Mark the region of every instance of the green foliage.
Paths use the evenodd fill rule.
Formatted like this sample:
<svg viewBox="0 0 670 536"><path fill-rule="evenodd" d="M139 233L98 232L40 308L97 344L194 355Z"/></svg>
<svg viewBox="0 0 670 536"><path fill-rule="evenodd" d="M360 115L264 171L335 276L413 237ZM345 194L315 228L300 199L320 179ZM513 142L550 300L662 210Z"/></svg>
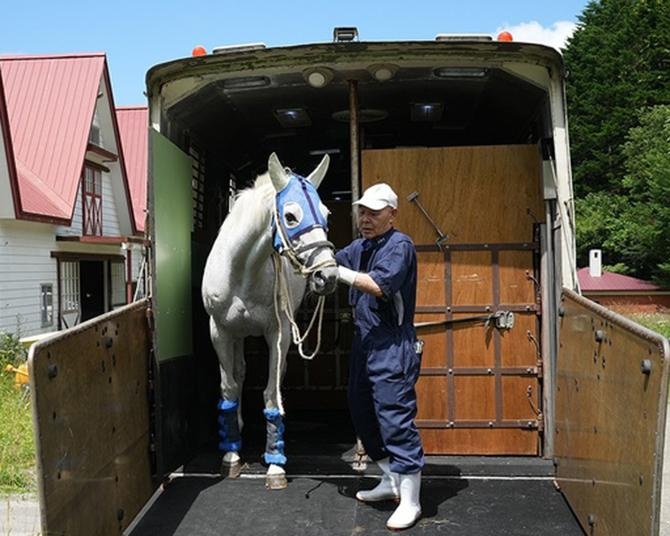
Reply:
<svg viewBox="0 0 670 536"><path fill-rule="evenodd" d="M658 313L654 314L636 314L631 317L634 321L642 325L659 333L667 338L670 338L670 314L665 314Z"/></svg>
<svg viewBox="0 0 670 536"><path fill-rule="evenodd" d="M638 124L637 110L654 105L670 103L670 3L666 0L602 0L589 2L579 19L579 24L563 54L569 74L567 81L567 96L571 135L571 147L576 195L581 198L588 193L606 190L615 193L623 193L621 179L624 174L626 157L622 149L627 132Z"/></svg>
<svg viewBox="0 0 670 536"><path fill-rule="evenodd" d="M7 365L17 365L23 362L27 359L27 352L23 345L21 344L17 335L1 332L0 333L0 371L3 371Z"/></svg>
<svg viewBox="0 0 670 536"><path fill-rule="evenodd" d="M6 374L0 374L0 493L20 493L35 492L36 488L35 471L36 458L32 427L30 401L26 391L16 389L10 376Z"/></svg>

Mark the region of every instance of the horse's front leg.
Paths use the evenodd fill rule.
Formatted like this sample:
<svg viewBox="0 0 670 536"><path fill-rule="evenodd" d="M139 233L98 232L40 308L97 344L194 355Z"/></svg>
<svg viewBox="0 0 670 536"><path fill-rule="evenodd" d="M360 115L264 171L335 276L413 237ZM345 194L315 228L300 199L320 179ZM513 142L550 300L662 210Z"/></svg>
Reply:
<svg viewBox="0 0 670 536"><path fill-rule="evenodd" d="M266 475L266 487L272 490L285 489L287 485L285 466L287 460L284 449L284 420L280 410L278 399L280 395L277 389L281 385L286 369L286 362L287 354L290 343L290 333L288 325L282 326L281 349L277 350L277 332L273 331L265 335L269 350L269 367L268 382L264 394L265 409L264 414L266 421L266 444L264 459L268 467Z"/></svg>
<svg viewBox="0 0 670 536"><path fill-rule="evenodd" d="M218 404L219 450L223 453L221 471L222 475L236 478L240 474L242 465L239 453L241 449L241 430L242 426L241 411L241 396L244 373L244 362L240 363L238 354L243 352L238 347L242 346L242 341L236 341L227 331L217 324L214 318L210 318L210 331L211 339L219 360L221 399Z"/></svg>

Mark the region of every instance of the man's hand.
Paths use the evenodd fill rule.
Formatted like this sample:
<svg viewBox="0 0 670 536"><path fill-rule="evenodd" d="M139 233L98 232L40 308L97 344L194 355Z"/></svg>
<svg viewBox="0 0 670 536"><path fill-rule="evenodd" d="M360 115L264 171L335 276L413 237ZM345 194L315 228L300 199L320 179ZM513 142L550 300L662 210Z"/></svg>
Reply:
<svg viewBox="0 0 670 536"><path fill-rule="evenodd" d="M346 284L349 286L353 286L359 273L341 265L337 267L338 281Z"/></svg>

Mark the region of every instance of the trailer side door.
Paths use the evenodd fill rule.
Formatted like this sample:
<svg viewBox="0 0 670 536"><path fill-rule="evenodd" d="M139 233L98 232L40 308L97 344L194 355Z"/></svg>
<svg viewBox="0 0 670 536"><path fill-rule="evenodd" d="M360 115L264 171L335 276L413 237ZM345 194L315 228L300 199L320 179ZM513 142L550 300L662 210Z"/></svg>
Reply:
<svg viewBox="0 0 670 536"><path fill-rule="evenodd" d="M667 339L564 288L559 313L560 330L556 393L555 454L557 482L587 534L595 536L621 534L658 535L661 498L662 465L668 390L668 371L667 360L670 355Z"/></svg>
<svg viewBox="0 0 670 536"><path fill-rule="evenodd" d="M29 356L30 384L37 452L37 474L43 534L94 535L121 534L151 496L155 488L152 478L149 393L150 333L147 317L149 300L142 300L91 320L34 345Z"/></svg>

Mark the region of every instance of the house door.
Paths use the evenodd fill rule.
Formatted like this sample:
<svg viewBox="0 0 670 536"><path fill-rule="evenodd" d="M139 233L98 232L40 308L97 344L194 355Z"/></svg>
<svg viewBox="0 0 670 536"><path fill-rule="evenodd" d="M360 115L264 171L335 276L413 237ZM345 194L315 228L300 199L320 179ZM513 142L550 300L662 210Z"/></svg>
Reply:
<svg viewBox="0 0 670 536"><path fill-rule="evenodd" d="M101 261L80 261L80 288L81 310L81 320L84 321L102 314L105 312L104 286L104 263Z"/></svg>
<svg viewBox="0 0 670 536"><path fill-rule="evenodd" d="M499 310L513 311L516 321L512 330L501 331L475 323L456 323L418 333L425 342L420 379L417 385L418 409L417 422L427 454L499 454L540 455L541 405L540 278L537 270L539 246L534 230L543 218L539 153L535 145L504 146L364 150L362 156L363 188L380 181L388 182L398 194L400 203L395 227L413 237L417 250L418 274L416 322L448 321L486 315ZM437 232L420 210L408 199L416 191L419 195L418 200L448 239L442 249L436 244Z"/></svg>

